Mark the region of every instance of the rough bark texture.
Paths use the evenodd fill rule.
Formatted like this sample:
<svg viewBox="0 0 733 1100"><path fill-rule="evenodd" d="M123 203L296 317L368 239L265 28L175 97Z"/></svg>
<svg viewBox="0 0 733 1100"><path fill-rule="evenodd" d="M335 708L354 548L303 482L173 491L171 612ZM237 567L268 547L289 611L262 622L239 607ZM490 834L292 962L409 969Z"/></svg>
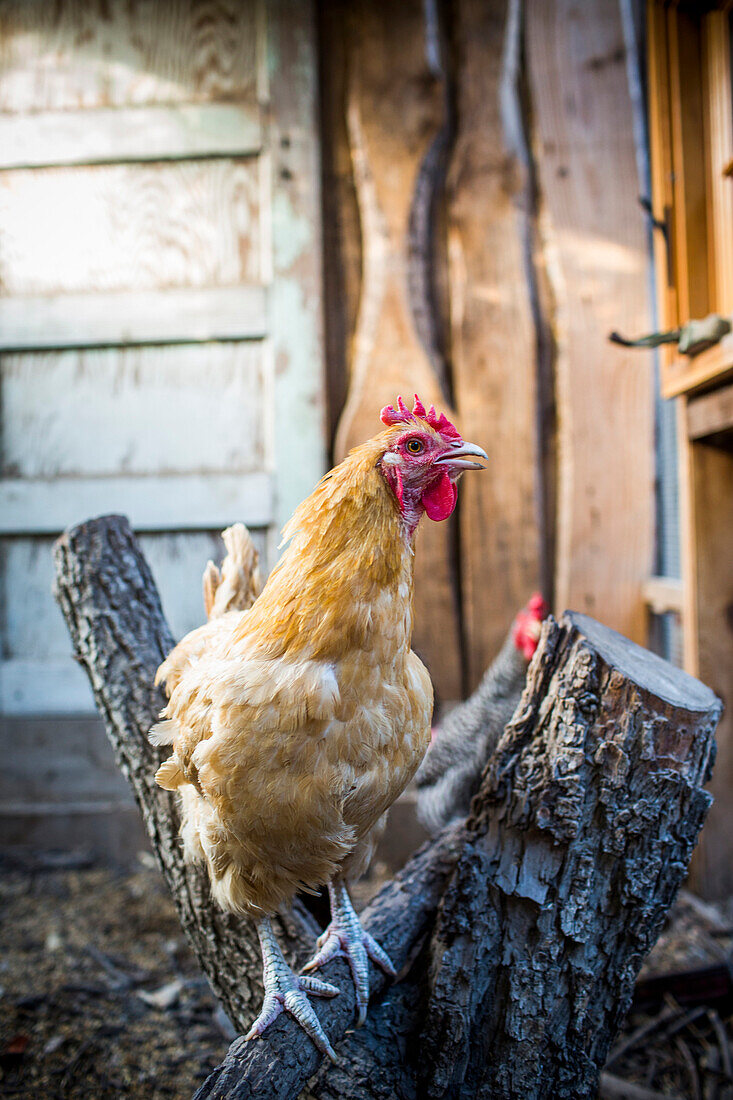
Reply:
<svg viewBox="0 0 733 1100"><path fill-rule="evenodd" d="M490 764L467 826L466 843L442 904L432 943L431 989L421 1043L419 1094L426 1097L551 1097L556 1100L595 1096L600 1069L632 996L636 975L686 874L689 860L712 798L701 787L711 773L720 703L702 684L581 614L566 613L559 623L546 623L522 701Z"/></svg>
<svg viewBox="0 0 733 1100"><path fill-rule="evenodd" d="M196 1097L291 1098L307 1087L317 1100L413 1100L418 1097L594 1098L605 1054L630 1000L635 978L684 876L711 797L701 788L710 772L720 703L702 684L586 617L569 613L545 625L520 704L489 763L468 820L422 849L362 915L365 924L387 949L403 976L384 997L385 975L371 968L374 1001L366 1026L338 1045L342 1065L318 1068L321 1058L294 1020L282 1015L258 1043L234 1042L223 1065L208 1078ZM125 519L108 516L74 528L57 543L58 596L120 762L133 787L184 927L217 995L239 1027L248 1022L260 997L260 960L253 929L246 921L235 921L214 910L203 872L180 861L175 802L152 783L158 757L144 736L163 700L151 686L156 666L173 643L148 569ZM314 1005L332 1042L341 1040L354 1018L354 995L346 964L337 958L321 974L341 988L339 997ZM293 956L312 945L313 926L308 914L298 905L278 932Z"/></svg>
<svg viewBox="0 0 733 1100"><path fill-rule="evenodd" d="M153 686L156 669L174 644L150 570L125 516L105 516L70 529L55 543L56 595L71 633L77 657L87 672L118 763L132 787L157 858L174 899L181 924L214 991L236 1027L243 1029L257 1012L262 995L260 949L253 923L217 911L211 902L207 876L204 867L183 863L178 835L179 821L175 797L158 788L153 779L162 755L148 743L147 733L165 703L161 690ZM306 959L317 929L306 909L299 904L276 927L281 944L291 959Z"/></svg>

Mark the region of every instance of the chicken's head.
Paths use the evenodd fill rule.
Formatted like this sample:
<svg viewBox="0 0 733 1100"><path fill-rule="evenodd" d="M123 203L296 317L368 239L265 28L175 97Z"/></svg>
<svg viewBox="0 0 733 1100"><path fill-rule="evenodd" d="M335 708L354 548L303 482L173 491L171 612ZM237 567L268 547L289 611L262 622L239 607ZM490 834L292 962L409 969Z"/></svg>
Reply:
<svg viewBox="0 0 733 1100"><path fill-rule="evenodd" d="M512 628L513 639L516 647L524 656L527 661L531 660L537 647L542 623L549 611L547 604L540 593L535 593L530 599L527 605L518 613Z"/></svg>
<svg viewBox="0 0 733 1100"><path fill-rule="evenodd" d="M486 452L477 445L464 442L459 433L443 413L438 416L433 406L427 411L416 394L413 409L410 411L399 396L396 407L387 405L381 412L381 420L392 430L386 434L387 447L378 464L394 494L404 520L411 533L424 511L432 521L445 520L453 513L457 497L457 480L464 470L485 468L478 460L487 460Z"/></svg>

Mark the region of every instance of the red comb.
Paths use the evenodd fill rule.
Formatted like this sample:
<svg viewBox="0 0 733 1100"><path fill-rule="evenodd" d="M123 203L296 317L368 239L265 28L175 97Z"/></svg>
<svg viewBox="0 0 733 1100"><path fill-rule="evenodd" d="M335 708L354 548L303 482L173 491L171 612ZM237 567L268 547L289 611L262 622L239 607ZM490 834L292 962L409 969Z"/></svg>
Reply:
<svg viewBox="0 0 733 1100"><path fill-rule="evenodd" d="M419 418L424 420L432 428L449 440L463 442L460 434L455 427L442 412L438 417L433 404L426 413L424 405L415 393L413 411L409 411L400 395L397 399L397 408L390 405L383 408L380 415L382 422L388 426L415 421Z"/></svg>

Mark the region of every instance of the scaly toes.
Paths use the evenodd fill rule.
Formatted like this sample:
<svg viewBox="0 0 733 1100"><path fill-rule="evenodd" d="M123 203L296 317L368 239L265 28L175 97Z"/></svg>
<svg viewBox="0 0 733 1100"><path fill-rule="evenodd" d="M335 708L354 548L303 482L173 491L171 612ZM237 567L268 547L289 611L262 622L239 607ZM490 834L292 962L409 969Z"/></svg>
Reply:
<svg viewBox="0 0 733 1100"><path fill-rule="evenodd" d="M338 1063L337 1057L308 999L307 994L331 998L338 995L340 991L336 986L313 977L293 975L294 981L290 982L288 988L267 992L264 999L262 1009L244 1039L248 1040L257 1039L284 1010L290 1013L312 1040L320 1052L327 1055L334 1063Z"/></svg>
<svg viewBox="0 0 733 1100"><path fill-rule="evenodd" d="M338 1064L338 1059L305 993L301 990L291 989L284 996L284 1007L295 1019L306 1032L320 1051L328 1056L334 1064ZM332 996L339 991L326 983L318 982L320 986L327 988L329 992L320 995Z"/></svg>
<svg viewBox="0 0 733 1100"><path fill-rule="evenodd" d="M343 953L341 938L335 933L329 933L328 935L324 934L317 940L317 952L303 967L303 971L310 971L319 968L336 956Z"/></svg>
<svg viewBox="0 0 733 1100"><path fill-rule="evenodd" d="M363 940L366 951L370 959L391 977L396 978L397 972L391 960L386 952L368 932L363 931Z"/></svg>
<svg viewBox="0 0 733 1100"><path fill-rule="evenodd" d="M299 984L303 990L314 995L325 997L332 997L338 995L340 991L335 985L310 976L302 975L299 978Z"/></svg>
<svg viewBox="0 0 733 1100"><path fill-rule="evenodd" d="M245 1040L251 1040L260 1037L266 1029L280 1014L283 1010L282 1000L275 993L266 993L261 1010L245 1037Z"/></svg>

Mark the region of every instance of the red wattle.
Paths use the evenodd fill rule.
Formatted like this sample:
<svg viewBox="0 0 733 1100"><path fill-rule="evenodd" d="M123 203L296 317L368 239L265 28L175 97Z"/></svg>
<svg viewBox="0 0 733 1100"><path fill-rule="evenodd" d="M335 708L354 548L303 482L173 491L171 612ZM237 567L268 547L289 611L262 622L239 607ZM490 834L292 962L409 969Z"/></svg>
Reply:
<svg viewBox="0 0 733 1100"><path fill-rule="evenodd" d="M432 520L436 522L446 520L454 510L457 498L457 487L451 480L446 470L438 481L437 481L423 493L421 499L427 515Z"/></svg>

